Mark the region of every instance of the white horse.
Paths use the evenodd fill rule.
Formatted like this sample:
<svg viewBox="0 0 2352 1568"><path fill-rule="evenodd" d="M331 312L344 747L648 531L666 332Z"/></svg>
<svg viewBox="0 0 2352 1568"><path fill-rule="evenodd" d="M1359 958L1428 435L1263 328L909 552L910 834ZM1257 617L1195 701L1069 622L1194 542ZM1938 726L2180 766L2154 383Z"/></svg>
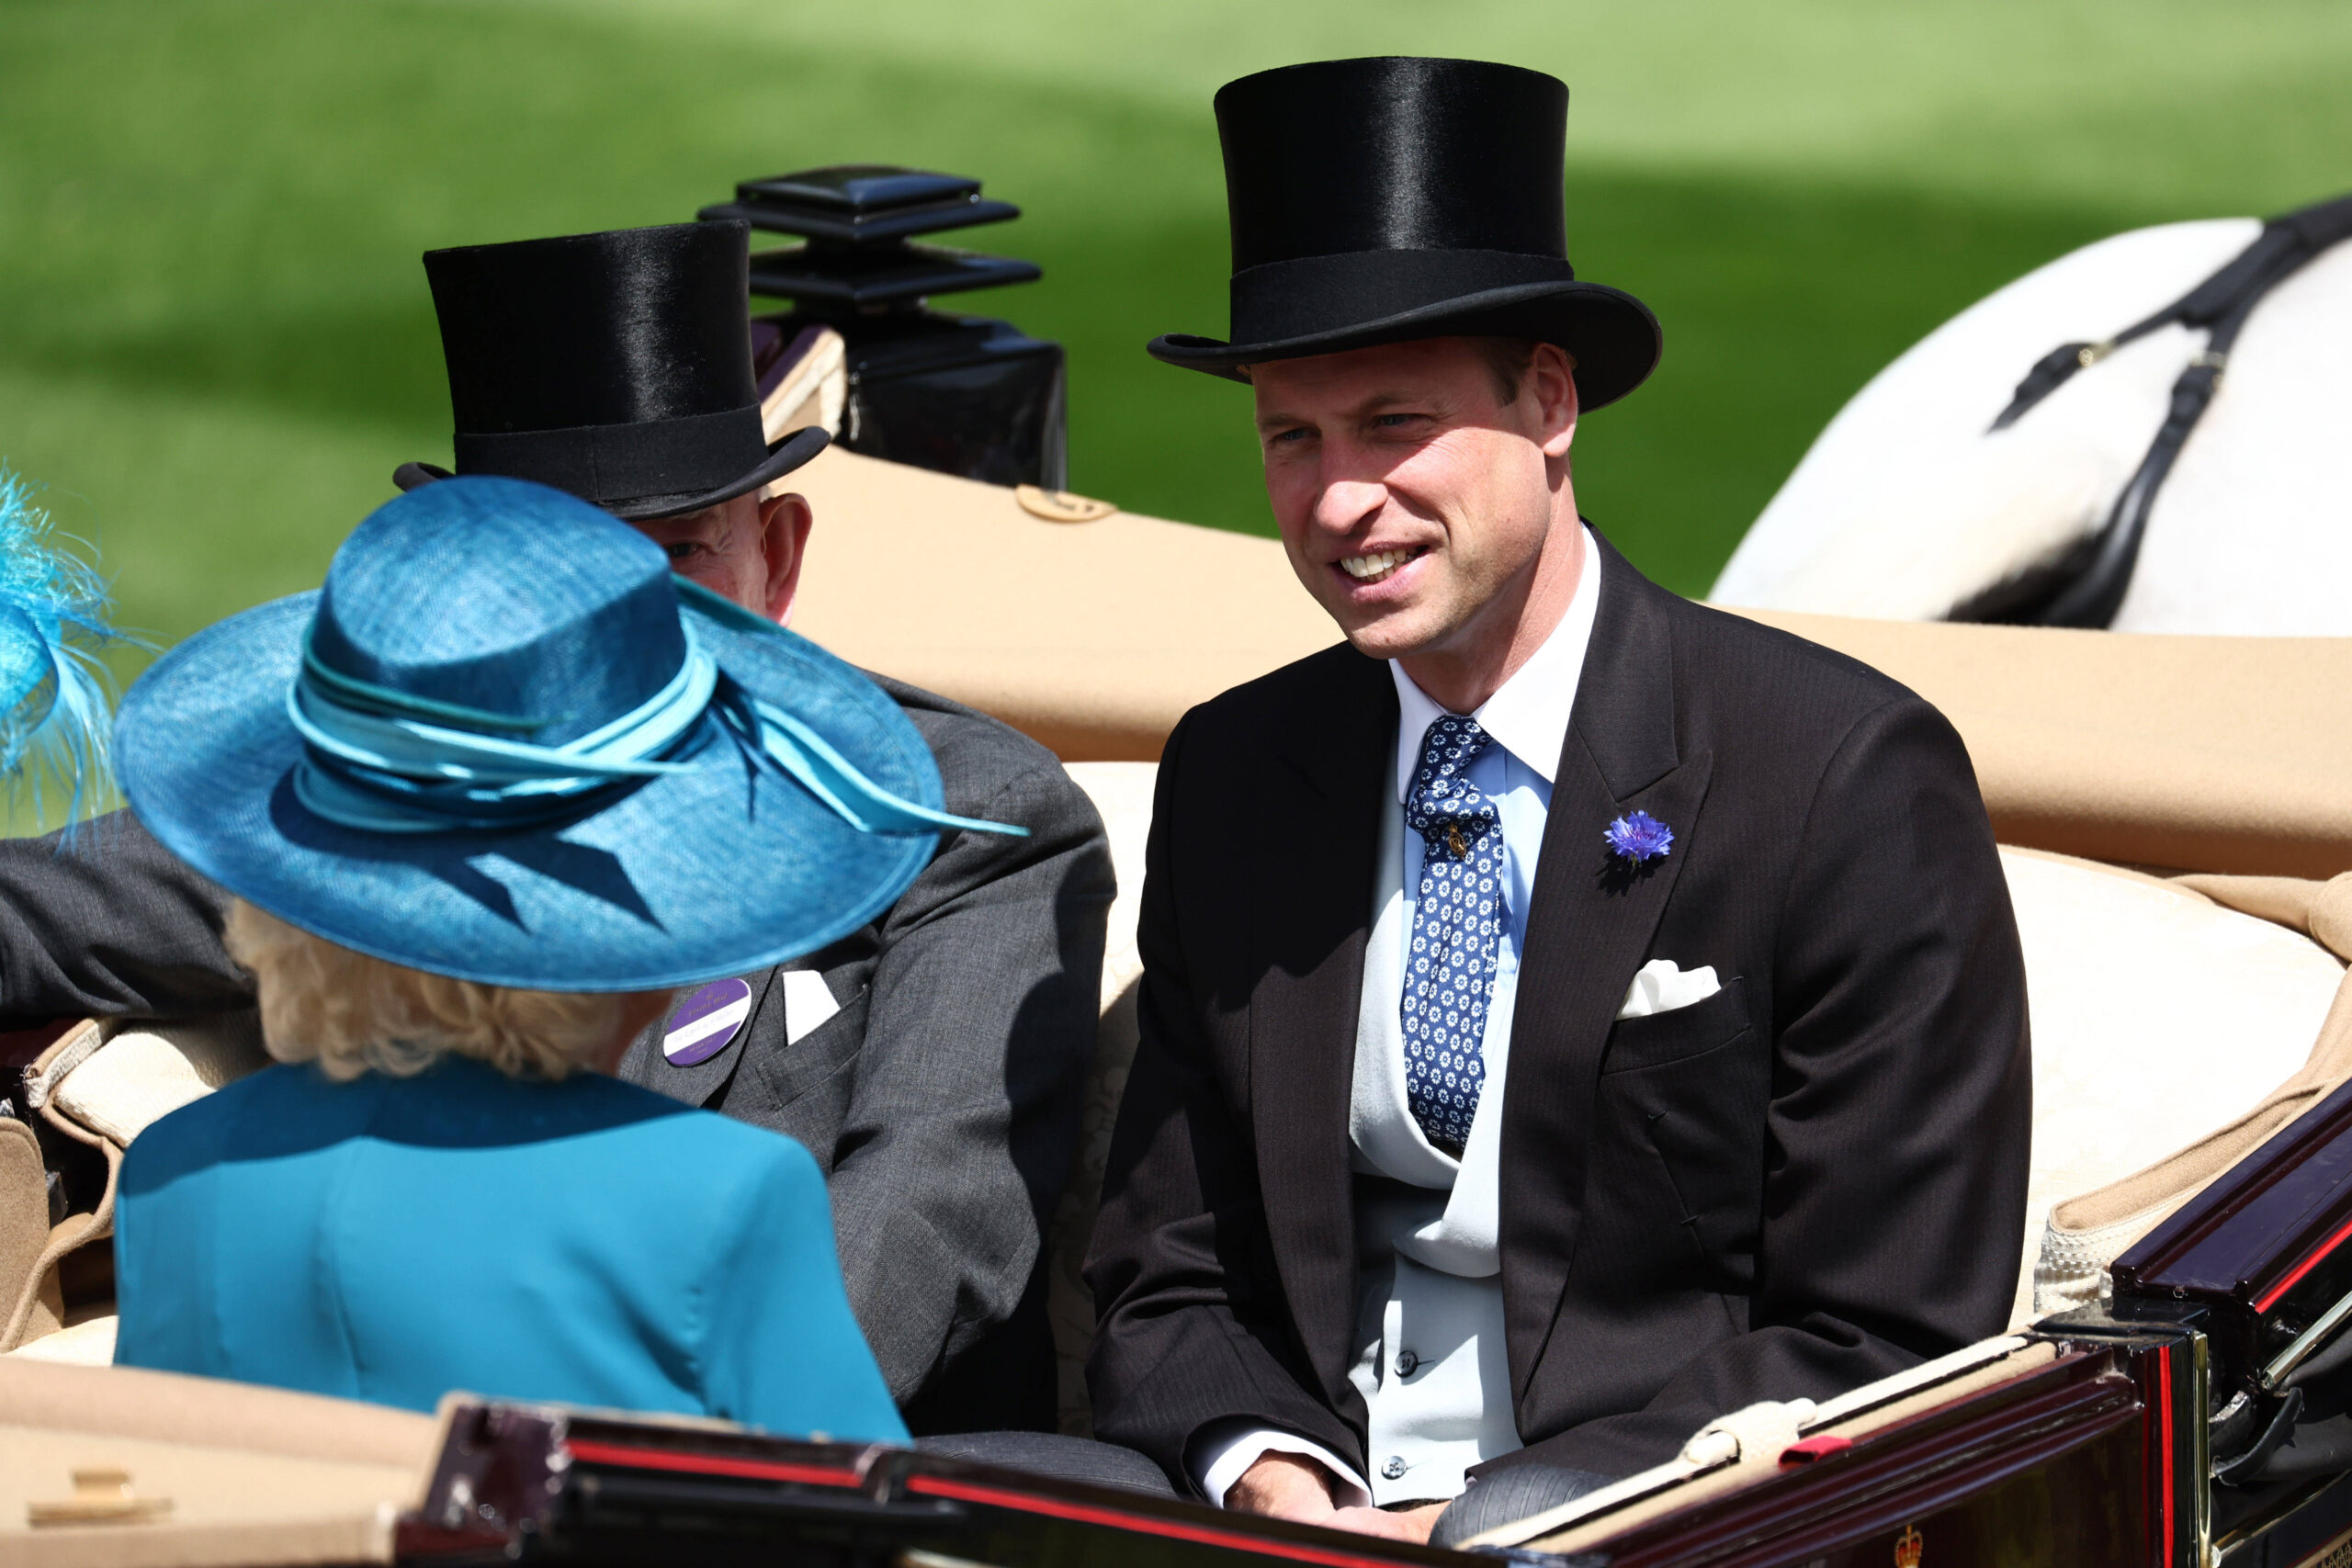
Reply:
<svg viewBox="0 0 2352 1568"><path fill-rule="evenodd" d="M2264 229L2256 219L2222 219L2137 229L2084 247L2026 276L1953 318L1883 370L1837 414L1741 541L1710 595L1723 604L1901 619L1943 619L1982 594L2079 554L2101 529L2164 423L2177 378L2206 346L2205 332L2169 324L2095 360L1999 433L1988 433L2029 369L2063 343L2100 343L2178 299L2244 251ZM2260 635L2352 635L2352 242L2324 250L2265 295L2236 338L2216 392L2159 490L2112 630Z"/></svg>

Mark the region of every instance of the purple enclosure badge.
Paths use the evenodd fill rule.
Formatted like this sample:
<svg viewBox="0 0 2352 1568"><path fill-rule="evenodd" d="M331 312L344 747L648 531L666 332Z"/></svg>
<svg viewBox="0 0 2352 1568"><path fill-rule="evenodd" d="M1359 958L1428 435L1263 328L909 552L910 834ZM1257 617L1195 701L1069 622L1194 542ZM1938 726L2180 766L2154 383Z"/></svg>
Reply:
<svg viewBox="0 0 2352 1568"><path fill-rule="evenodd" d="M663 1054L673 1066L685 1067L700 1064L721 1051L741 1029L751 1010L752 990L743 979L728 979L707 985L692 992L670 1020L662 1040Z"/></svg>

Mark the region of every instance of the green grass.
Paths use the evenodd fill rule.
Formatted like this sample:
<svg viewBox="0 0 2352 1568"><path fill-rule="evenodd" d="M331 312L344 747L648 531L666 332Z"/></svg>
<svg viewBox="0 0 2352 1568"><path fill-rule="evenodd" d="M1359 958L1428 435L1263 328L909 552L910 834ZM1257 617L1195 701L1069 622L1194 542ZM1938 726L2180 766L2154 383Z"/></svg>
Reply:
<svg viewBox="0 0 2352 1568"><path fill-rule="evenodd" d="M1073 485L1139 510L1243 530L1267 526L1239 388L1149 363L1140 344L1157 331L1223 331L1224 209L1208 94L1226 76L1293 59L1395 49L1511 58L1571 81L1570 242L1581 273L1641 293L1667 323L1668 356L1651 386L1580 433L1579 498L1640 564L1679 590L1700 591L1824 421L1872 371L1950 313L2029 267L2113 229L2163 219L2280 209L2352 186L2352 6L2304 4L1871 3L1458 4L1244 5L873 0L858 8L730 0L630 4L380 4L368 0L11 0L0 8L0 457L42 482L62 525L101 544L128 621L170 638L258 600L314 583L343 533L385 495L395 463L447 456L447 407L418 253L429 247L683 219L741 177L842 159L899 161L979 175L1028 216L972 239L1043 263L1045 282L971 301L1069 345Z"/></svg>

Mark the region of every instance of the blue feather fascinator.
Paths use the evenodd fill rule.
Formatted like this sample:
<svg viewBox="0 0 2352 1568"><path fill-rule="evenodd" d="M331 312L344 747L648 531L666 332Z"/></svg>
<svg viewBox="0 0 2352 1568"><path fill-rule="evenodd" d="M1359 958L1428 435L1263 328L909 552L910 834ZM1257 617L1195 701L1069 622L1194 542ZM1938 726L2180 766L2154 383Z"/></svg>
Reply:
<svg viewBox="0 0 2352 1568"><path fill-rule="evenodd" d="M114 684L99 653L117 643L145 646L109 625L112 604L106 584L92 566L66 551L45 510L34 503L35 490L19 476L0 468L0 769L13 795L29 795L38 812L45 784L66 791L68 822L78 820L89 805L112 795L109 739Z"/></svg>

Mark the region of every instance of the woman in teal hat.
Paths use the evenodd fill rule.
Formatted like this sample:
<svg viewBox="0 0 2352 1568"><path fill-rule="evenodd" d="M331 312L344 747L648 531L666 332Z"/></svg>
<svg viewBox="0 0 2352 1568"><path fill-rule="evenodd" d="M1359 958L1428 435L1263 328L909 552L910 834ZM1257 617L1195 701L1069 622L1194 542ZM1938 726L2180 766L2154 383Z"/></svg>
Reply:
<svg viewBox="0 0 2352 1568"><path fill-rule="evenodd" d="M430 1409L445 1391L718 1416L784 1432L902 1443L907 1435L845 1301L821 1172L797 1143L605 1076L676 988L751 972L822 947L887 908L928 860L941 829L1021 830L945 816L933 759L895 704L856 672L808 643L672 576L662 552L626 525L560 492L516 480L468 477L424 488L380 508L340 548L323 588L221 622L162 659L128 694L115 738L130 806L162 843L233 894L230 950L254 973L273 1066L157 1122L126 1156L117 1223L120 1361Z"/></svg>

